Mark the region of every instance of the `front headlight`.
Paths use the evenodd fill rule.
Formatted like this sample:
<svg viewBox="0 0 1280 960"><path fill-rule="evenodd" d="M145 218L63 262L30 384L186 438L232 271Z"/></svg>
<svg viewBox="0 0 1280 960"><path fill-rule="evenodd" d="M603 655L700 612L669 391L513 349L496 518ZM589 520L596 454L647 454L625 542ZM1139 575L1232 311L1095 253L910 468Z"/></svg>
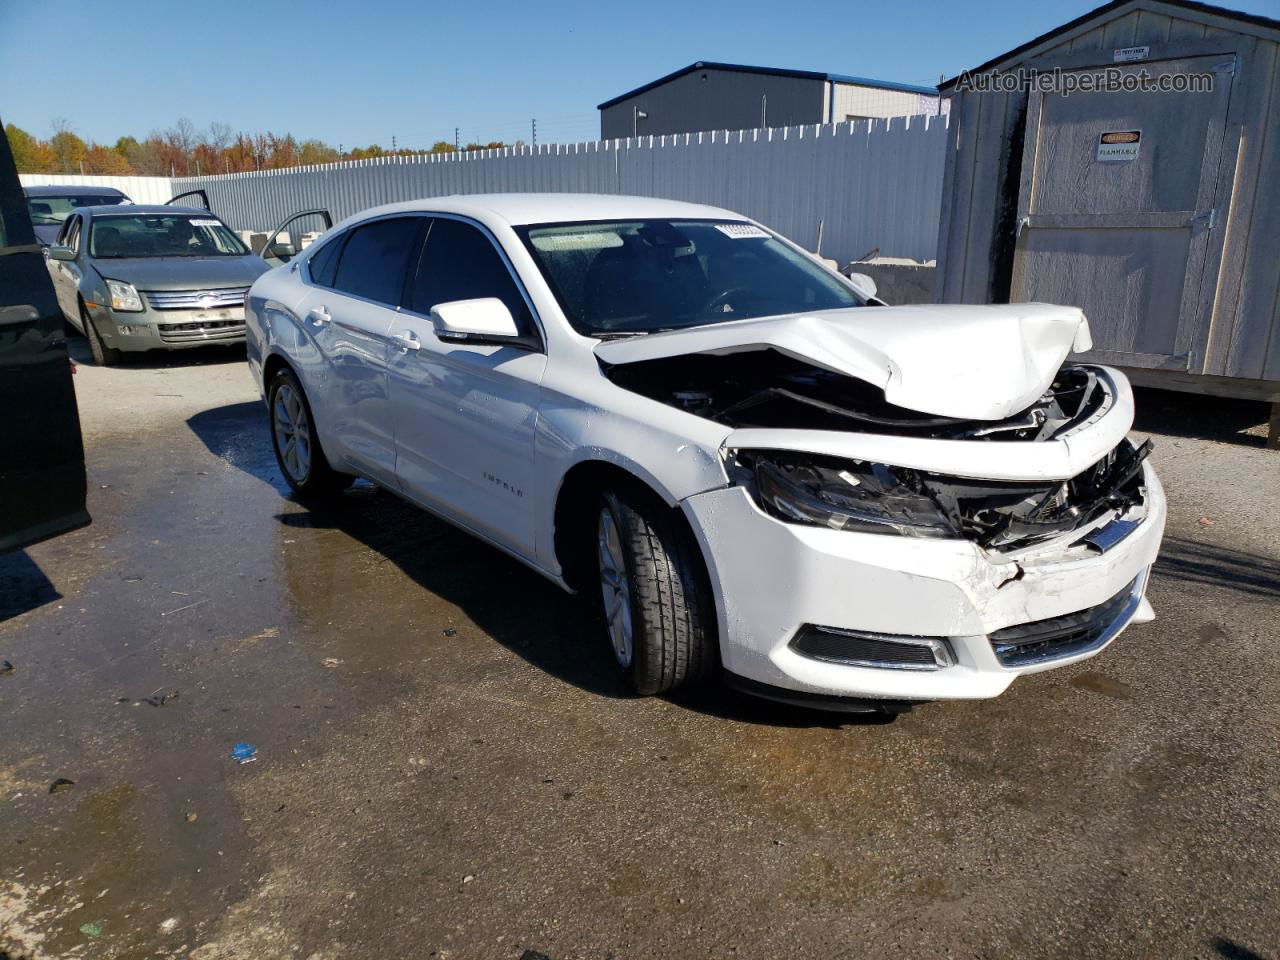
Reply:
<svg viewBox="0 0 1280 960"><path fill-rule="evenodd" d="M813 455L755 451L738 455L737 465L745 469L741 476L756 502L765 512L781 520L841 530L920 537L946 538L960 536L934 500L912 483L915 473L879 464L840 460Z"/></svg>
<svg viewBox="0 0 1280 960"><path fill-rule="evenodd" d="M106 283L110 297L112 310L119 312L141 312L144 308L138 291L130 284L124 282L107 279Z"/></svg>

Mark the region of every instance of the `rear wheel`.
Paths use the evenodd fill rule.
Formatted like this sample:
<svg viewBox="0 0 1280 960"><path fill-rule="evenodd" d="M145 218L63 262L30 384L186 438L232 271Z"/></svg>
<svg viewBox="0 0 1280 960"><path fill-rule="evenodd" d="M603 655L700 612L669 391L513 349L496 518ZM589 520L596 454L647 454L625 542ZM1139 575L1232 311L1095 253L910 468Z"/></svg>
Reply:
<svg viewBox="0 0 1280 960"><path fill-rule="evenodd" d="M122 351L105 345L95 327L92 319L86 308L81 304L80 309L81 320L93 360L98 366L109 366L119 364L122 358Z"/></svg>
<svg viewBox="0 0 1280 960"><path fill-rule="evenodd" d="M637 692L646 695L658 694L708 678L715 671L717 646L707 574L693 536L665 504L640 490L607 491L600 499L596 527L596 550L607 635L616 661Z"/></svg>
<svg viewBox="0 0 1280 960"><path fill-rule="evenodd" d="M350 485L354 478L331 469L317 438L311 409L299 382L291 370L282 369L275 376L269 389L268 399L273 447L281 471L290 487L301 496L323 495L338 492Z"/></svg>

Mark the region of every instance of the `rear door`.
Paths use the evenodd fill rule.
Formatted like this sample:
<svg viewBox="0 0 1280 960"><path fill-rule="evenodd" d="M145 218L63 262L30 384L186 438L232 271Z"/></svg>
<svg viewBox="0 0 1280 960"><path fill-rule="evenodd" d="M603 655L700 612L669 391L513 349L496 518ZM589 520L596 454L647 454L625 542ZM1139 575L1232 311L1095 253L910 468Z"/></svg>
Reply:
<svg viewBox="0 0 1280 960"><path fill-rule="evenodd" d="M89 523L83 449L75 395L63 331L63 323L41 249L37 243L6 138L0 134L0 438L0 554Z"/></svg>
<svg viewBox="0 0 1280 960"><path fill-rule="evenodd" d="M350 228L343 236L327 241L308 265L313 287L300 307L301 321L324 359L318 383L306 385L330 456L347 459L363 472L394 485L396 453L387 379L388 336L395 321L408 270L426 219L418 215L377 219ZM335 264L327 262L328 246L340 242Z"/></svg>
<svg viewBox="0 0 1280 960"><path fill-rule="evenodd" d="M1223 232L1213 209L1229 202L1216 196L1234 61L1221 55L1139 63L1121 69L1128 75L1144 70L1153 77L1176 77L1186 82L1192 73L1213 76L1211 92L1116 91L1063 94L1031 92L1029 98L1011 299L1082 306L1090 321L1095 348L1088 358L1131 366L1186 370L1191 364L1206 267L1213 244L1221 248Z"/></svg>

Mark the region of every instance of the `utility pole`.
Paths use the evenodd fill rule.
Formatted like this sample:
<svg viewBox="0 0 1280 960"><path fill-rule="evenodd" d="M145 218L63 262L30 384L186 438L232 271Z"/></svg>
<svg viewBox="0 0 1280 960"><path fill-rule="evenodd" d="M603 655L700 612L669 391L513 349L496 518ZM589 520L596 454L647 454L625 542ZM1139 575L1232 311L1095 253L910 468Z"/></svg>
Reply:
<svg viewBox="0 0 1280 960"><path fill-rule="evenodd" d="M633 105L633 137L638 137L638 123L639 119L648 119L648 113L639 109L637 105Z"/></svg>
<svg viewBox="0 0 1280 960"><path fill-rule="evenodd" d="M460 129L457 127L455 127L455 152L460 151Z"/></svg>
<svg viewBox="0 0 1280 960"><path fill-rule="evenodd" d="M762 95L761 116L761 128L767 128L767 93L766 95Z"/></svg>
<svg viewBox="0 0 1280 960"><path fill-rule="evenodd" d="M79 159L79 164L80 174L84 176L84 166L83 159Z"/></svg>
<svg viewBox="0 0 1280 960"><path fill-rule="evenodd" d="M531 120L531 125L532 145L535 149L537 145L536 118Z"/></svg>
<svg viewBox="0 0 1280 960"><path fill-rule="evenodd" d="M397 149L397 139L394 134L392 137L392 143L393 147L392 151L393 155Z"/></svg>

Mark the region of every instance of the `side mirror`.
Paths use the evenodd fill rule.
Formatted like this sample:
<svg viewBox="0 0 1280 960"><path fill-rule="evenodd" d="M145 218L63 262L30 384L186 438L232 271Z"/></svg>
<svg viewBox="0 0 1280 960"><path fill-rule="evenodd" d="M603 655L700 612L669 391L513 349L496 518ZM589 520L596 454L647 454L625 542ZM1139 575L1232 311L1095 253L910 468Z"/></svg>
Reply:
<svg viewBox="0 0 1280 960"><path fill-rule="evenodd" d="M498 338L518 338L519 331L509 310L500 299L491 297L441 303L432 307L431 314L436 335L443 340L465 340L469 339L488 340Z"/></svg>
<svg viewBox="0 0 1280 960"><path fill-rule="evenodd" d="M858 292L869 298L874 298L877 293L877 285L874 279L870 276L864 273L851 272L848 276L848 278L858 290Z"/></svg>
<svg viewBox="0 0 1280 960"><path fill-rule="evenodd" d="M269 256L284 261L290 260L295 254L294 246L290 243L277 242L272 244L269 252Z"/></svg>
<svg viewBox="0 0 1280 960"><path fill-rule="evenodd" d="M65 245L54 244L49 248L48 255L50 259L64 261L73 261L76 255L74 250L70 247Z"/></svg>

